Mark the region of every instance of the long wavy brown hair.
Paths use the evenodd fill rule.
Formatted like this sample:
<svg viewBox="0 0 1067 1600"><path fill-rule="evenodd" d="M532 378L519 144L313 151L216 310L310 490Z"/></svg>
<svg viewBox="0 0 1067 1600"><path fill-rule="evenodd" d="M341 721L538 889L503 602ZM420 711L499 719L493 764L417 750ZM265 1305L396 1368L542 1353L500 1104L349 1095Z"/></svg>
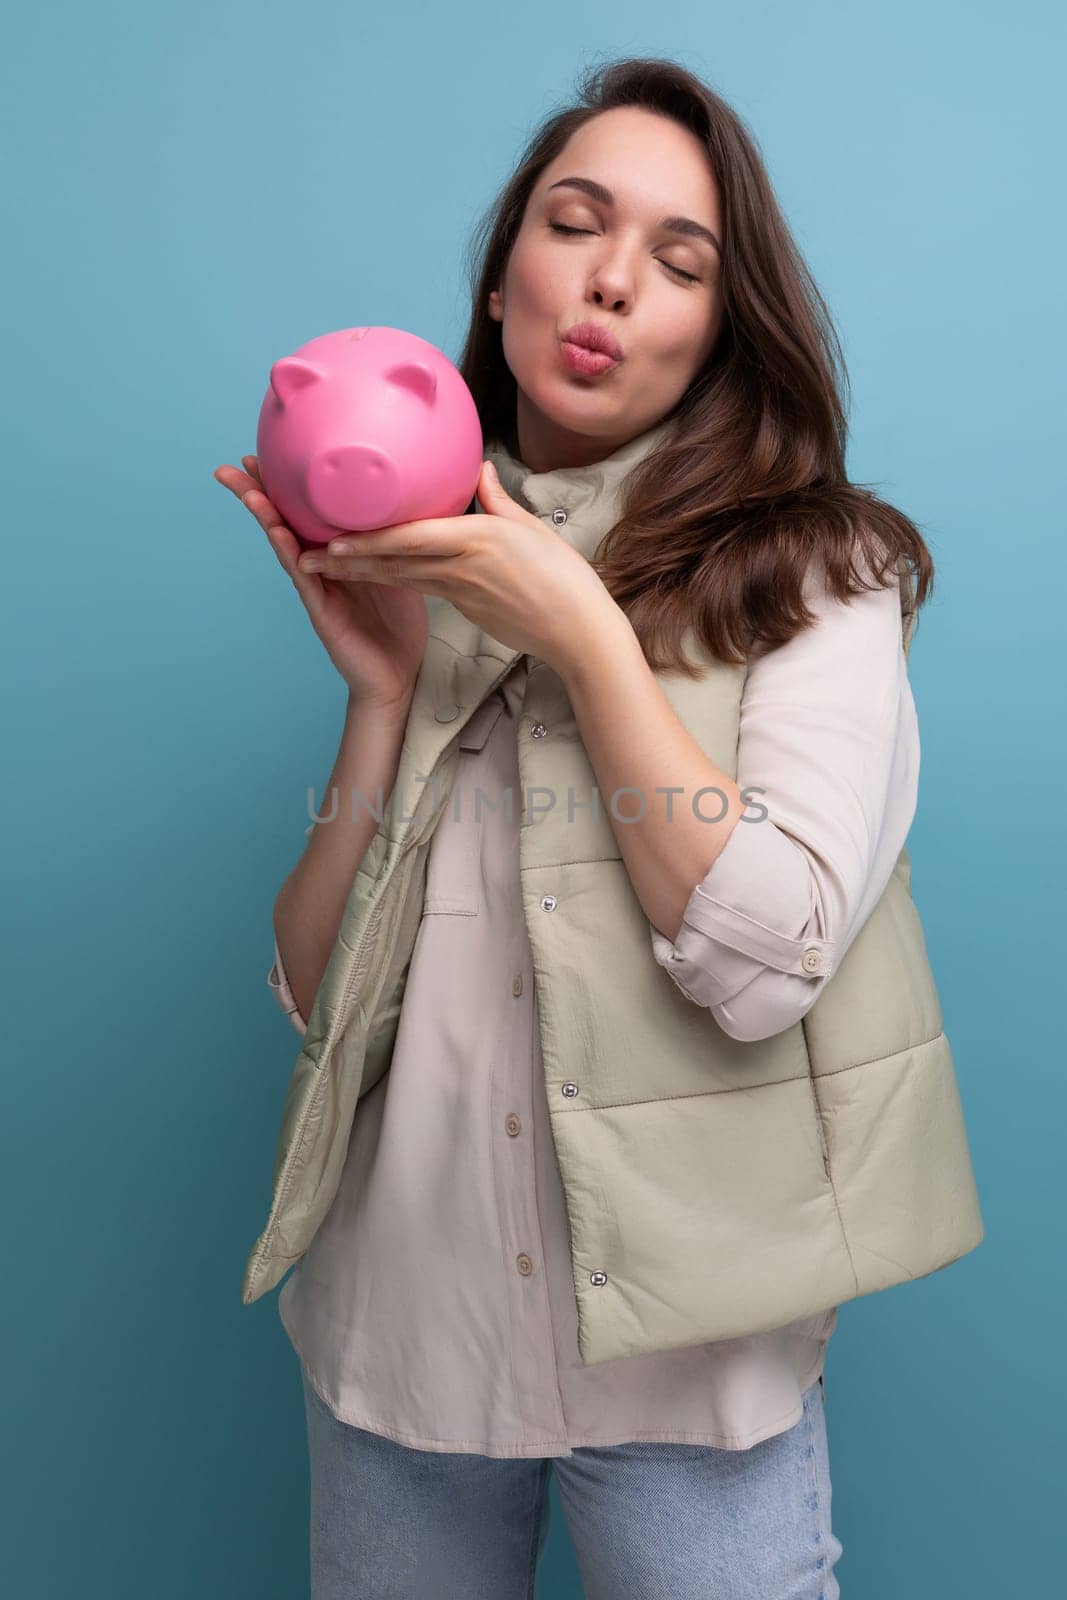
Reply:
<svg viewBox="0 0 1067 1600"><path fill-rule="evenodd" d="M501 325L488 314L488 292L500 284L532 190L544 168L560 154L575 130L600 113L619 106L639 106L676 120L701 140L722 199L722 330L706 364L665 419L675 421L665 440L627 476L620 519L601 541L592 564L635 630L651 668L699 675L683 649L689 628L713 657L743 663L754 647L782 645L815 620L801 592L812 562L821 562L829 591L839 600L899 578L906 642L933 584L933 561L919 530L903 513L845 475L847 420L839 389L849 381L831 315L784 221L756 142L736 112L691 71L667 58L628 58L596 66L584 73L576 101L548 117L529 139L515 170L477 225L467 258L473 310L459 366L476 402L486 439L498 439L516 454L517 384L503 354Z"/></svg>

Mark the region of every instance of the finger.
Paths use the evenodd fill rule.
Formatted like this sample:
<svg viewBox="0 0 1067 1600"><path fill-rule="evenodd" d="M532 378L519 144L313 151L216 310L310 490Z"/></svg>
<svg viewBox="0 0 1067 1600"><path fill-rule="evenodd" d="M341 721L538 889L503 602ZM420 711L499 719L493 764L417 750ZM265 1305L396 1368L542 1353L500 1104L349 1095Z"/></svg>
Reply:
<svg viewBox="0 0 1067 1600"><path fill-rule="evenodd" d="M253 477L261 489L263 488L262 479L258 463L258 458L254 455L246 455L242 457L242 462L248 474Z"/></svg>
<svg viewBox="0 0 1067 1600"><path fill-rule="evenodd" d="M276 509L255 481L248 475L229 465L217 468L214 476L217 481L230 490L255 517L266 532L270 533L274 527L284 526Z"/></svg>
<svg viewBox="0 0 1067 1600"><path fill-rule="evenodd" d="M290 578L312 621L318 626L322 618L322 608L328 591L320 575L303 571L299 566L300 545L294 534L283 523L278 523L266 532L279 563Z"/></svg>
<svg viewBox="0 0 1067 1600"><path fill-rule="evenodd" d="M301 572L318 572L325 577L346 580L365 579L369 581L390 584L417 583L424 580L444 582L457 573L458 568L454 558L444 555L395 557L390 555L378 557L333 557L321 551L303 553L300 559Z"/></svg>
<svg viewBox="0 0 1067 1600"><path fill-rule="evenodd" d="M239 500L250 490L256 489L262 492L262 485L256 478L228 464L218 467L213 475L218 482L235 494Z"/></svg>
<svg viewBox="0 0 1067 1600"><path fill-rule="evenodd" d="M372 556L380 553L398 556L458 556L466 550L475 531L472 525L477 519L472 516L426 519L391 525L381 529L363 531L350 536L353 546L358 539L359 552ZM336 537L349 542L350 535L340 534Z"/></svg>
<svg viewBox="0 0 1067 1600"><path fill-rule="evenodd" d="M250 512L269 535L280 528L296 544L295 536L284 522L278 510L262 490L253 485L245 490L240 496L242 503ZM298 545L294 559L300 554Z"/></svg>
<svg viewBox="0 0 1067 1600"><path fill-rule="evenodd" d="M279 518L276 510L258 485L258 479L225 464L214 472L215 479L232 491L253 514L263 527L278 562L293 583L313 620L318 616L326 590L317 574L304 571L298 565L302 548L295 534ZM255 457L242 457L243 462L259 467Z"/></svg>
<svg viewBox="0 0 1067 1600"><path fill-rule="evenodd" d="M283 522L277 509L254 480L229 466L217 469L215 477L234 493L268 533L278 526L291 533Z"/></svg>
<svg viewBox="0 0 1067 1600"><path fill-rule="evenodd" d="M313 620L317 620L326 591L319 575L300 568L299 563L302 548L295 534L279 517L276 509L263 492L258 478L258 462L256 456L244 456L241 461L254 470L255 476L227 465L216 470L214 477L238 497L264 529L279 564L292 581Z"/></svg>
<svg viewBox="0 0 1067 1600"><path fill-rule="evenodd" d="M294 534L282 522L276 522L265 530L267 538L279 563L287 574L296 582L298 577L303 581L313 577L299 568L300 545Z"/></svg>
<svg viewBox="0 0 1067 1600"><path fill-rule="evenodd" d="M242 502L266 531L270 532L277 527L286 527L277 509L262 491L253 487L241 496Z"/></svg>
<svg viewBox="0 0 1067 1600"><path fill-rule="evenodd" d="M279 520L265 531L280 565L293 582L309 610L314 614L314 608L324 597L326 592L322 583L320 574L307 571L299 565L302 547L292 530Z"/></svg>
<svg viewBox="0 0 1067 1600"><path fill-rule="evenodd" d="M296 573L301 550L300 544L294 533L281 519L276 509L263 492L254 486L249 486L247 477L232 468L222 468L214 475L241 498L242 502L263 528L281 565L291 577Z"/></svg>

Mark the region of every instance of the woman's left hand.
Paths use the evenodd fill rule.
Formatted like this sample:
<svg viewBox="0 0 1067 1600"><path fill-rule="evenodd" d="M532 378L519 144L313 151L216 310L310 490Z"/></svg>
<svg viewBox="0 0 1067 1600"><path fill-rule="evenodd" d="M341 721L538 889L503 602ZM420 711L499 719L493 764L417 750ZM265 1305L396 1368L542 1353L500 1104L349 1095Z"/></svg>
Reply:
<svg viewBox="0 0 1067 1600"><path fill-rule="evenodd" d="M487 512L408 522L373 531L340 536L324 549L301 555L301 570L319 570L324 576L405 585L429 595L442 596L502 645L536 656L559 671L579 650L600 617L607 626L624 615L591 565L545 522L515 502L504 490L490 464L484 461L476 495Z"/></svg>

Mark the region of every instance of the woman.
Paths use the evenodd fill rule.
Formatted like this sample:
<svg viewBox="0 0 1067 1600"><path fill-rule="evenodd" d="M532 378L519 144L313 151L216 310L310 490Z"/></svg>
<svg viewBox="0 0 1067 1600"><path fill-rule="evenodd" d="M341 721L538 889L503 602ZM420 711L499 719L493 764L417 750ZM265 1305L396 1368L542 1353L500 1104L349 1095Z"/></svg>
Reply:
<svg viewBox="0 0 1067 1600"><path fill-rule="evenodd" d="M303 1368L311 1460L314 1596L529 1596L547 1532L549 1471L554 1469L589 1597L837 1596L821 1372L839 1301L946 1264L982 1238L944 1038L900 864L916 801L919 747L905 648L933 575L928 550L906 517L846 480L843 425L822 304L791 242L751 138L721 99L674 62L637 60L602 67L533 140L490 216L462 368L490 440L473 516L410 524L305 556L262 492L253 458L217 474L260 520L350 692L331 808L277 898L272 986L306 1042L287 1104L271 1221L247 1268L246 1301L299 1261L278 1302ZM864 1112L907 1150L937 1150L924 1221L877 1248L920 1181L899 1148L860 1138L884 1212L865 1208L836 1116L889 1082L888 1109ZM529 778L578 776L574 816L532 816ZM417 764L443 773L450 805L406 809ZM389 817L346 802L382 790ZM592 820L591 790L611 797L609 819ZM672 793L724 803L672 806Z"/></svg>

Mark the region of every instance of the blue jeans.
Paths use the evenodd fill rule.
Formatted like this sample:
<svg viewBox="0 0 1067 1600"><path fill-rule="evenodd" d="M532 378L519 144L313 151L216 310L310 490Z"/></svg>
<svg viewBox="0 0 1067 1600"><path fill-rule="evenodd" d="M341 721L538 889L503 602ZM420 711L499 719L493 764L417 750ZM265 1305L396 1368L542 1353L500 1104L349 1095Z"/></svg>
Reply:
<svg viewBox="0 0 1067 1600"><path fill-rule="evenodd" d="M571 1457L499 1459L472 1453L440 1453L414 1449L337 1419L304 1378L309 1447L311 1600L533 1600L537 1565L548 1535L550 1470L554 1469L587 1600L837 1600L840 1592L833 1568L843 1549L830 1524L831 1490L822 1385L816 1380L805 1393L803 1416L793 1427L740 1452L699 1445L641 1442L576 1449Z"/></svg>

